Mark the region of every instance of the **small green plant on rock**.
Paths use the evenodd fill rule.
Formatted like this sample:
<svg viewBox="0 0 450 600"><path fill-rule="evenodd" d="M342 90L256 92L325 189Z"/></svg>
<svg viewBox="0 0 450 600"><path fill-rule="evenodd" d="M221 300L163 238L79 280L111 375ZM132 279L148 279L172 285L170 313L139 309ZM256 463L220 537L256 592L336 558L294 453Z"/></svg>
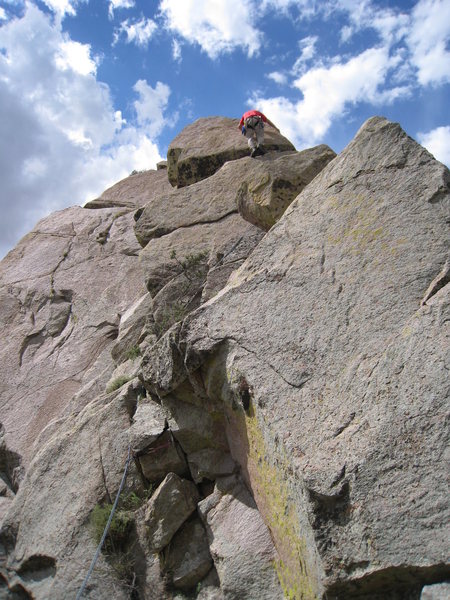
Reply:
<svg viewBox="0 0 450 600"><path fill-rule="evenodd" d="M169 304L169 303L164 306L159 316L158 321L154 326L154 331L158 338L162 336L171 326L184 318L188 312L185 305L183 305L180 301L176 301Z"/></svg>
<svg viewBox="0 0 450 600"><path fill-rule="evenodd" d="M129 536L133 522L133 517L129 512L122 510L118 510L113 516L108 533L105 539L103 550L108 553L111 552L116 552L120 550L125 546ZM91 514L91 524L93 528L94 537L98 544L101 539L112 509L112 504L108 504L102 505L96 505Z"/></svg>
<svg viewBox="0 0 450 600"><path fill-rule="evenodd" d="M134 514L151 496L155 487L152 484L138 493L131 491L123 494L119 500L118 507L111 521L109 529L102 548L102 552L118 578L124 586L130 590L130 594L135 593L136 577L136 570L135 566L136 560L135 533L133 533L135 519ZM93 536L97 543L100 543L113 506L111 503L96 505L91 513L90 522Z"/></svg>
<svg viewBox="0 0 450 600"><path fill-rule="evenodd" d="M136 345L131 347L126 351L125 355L127 359L132 360L133 360L141 356L141 351L138 345Z"/></svg>
<svg viewBox="0 0 450 600"><path fill-rule="evenodd" d="M149 483L149 486L142 491L139 495L133 491L123 495L120 501L120 505L122 510L135 511L141 507L152 496L154 489L154 485Z"/></svg>
<svg viewBox="0 0 450 600"><path fill-rule="evenodd" d="M177 259L176 250L171 251L170 258L176 261L178 265L182 267L182 272L189 281L191 281L195 278L203 275L207 260L208 254L205 250L197 253L189 253L181 260Z"/></svg>
<svg viewBox="0 0 450 600"><path fill-rule="evenodd" d="M115 379L107 386L106 391L107 393L111 393L111 392L116 390L123 386L126 383L131 380L131 376L120 376Z"/></svg>
<svg viewBox="0 0 450 600"><path fill-rule="evenodd" d="M155 334L160 337L175 323L182 320L185 316L199 305L201 294L208 270L208 253L205 251L187 254L182 260L178 259L176 252L173 249L169 257L176 262L181 269L178 275L184 277L184 281L179 282L177 298L163 305L159 312L157 322L155 325Z"/></svg>

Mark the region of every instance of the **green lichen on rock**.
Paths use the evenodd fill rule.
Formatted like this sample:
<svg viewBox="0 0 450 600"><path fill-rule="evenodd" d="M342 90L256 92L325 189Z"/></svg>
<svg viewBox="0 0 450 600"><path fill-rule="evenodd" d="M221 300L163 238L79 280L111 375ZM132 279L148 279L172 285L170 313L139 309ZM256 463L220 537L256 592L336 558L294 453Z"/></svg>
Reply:
<svg viewBox="0 0 450 600"><path fill-rule="evenodd" d="M302 535L301 528L295 506L286 483L287 476L283 462L287 465L287 461L281 460L279 464L275 465L270 461L263 432L252 403L247 411L239 413L238 424L241 434L248 444L248 467L253 491L259 508L272 534L280 558L276 561L274 566L278 575L285 597L294 600L314 600L320 597L317 588L316 579L310 571L308 564L306 541Z"/></svg>

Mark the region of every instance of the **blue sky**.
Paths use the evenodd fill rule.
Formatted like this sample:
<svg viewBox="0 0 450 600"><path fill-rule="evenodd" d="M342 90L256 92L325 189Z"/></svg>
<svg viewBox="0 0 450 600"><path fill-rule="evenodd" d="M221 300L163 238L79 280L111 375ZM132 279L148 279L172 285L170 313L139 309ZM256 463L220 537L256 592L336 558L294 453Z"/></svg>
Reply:
<svg viewBox="0 0 450 600"><path fill-rule="evenodd" d="M420 0L416 2L373 0L152 0L0 0L0 200L2 217L0 221L0 258L44 215L67 206L82 205L133 171L151 168L166 155L168 144L183 127L199 117L221 115L239 118L248 107L260 108L300 150L325 142L339 153L368 117L379 114L397 122L445 164L450 165L450 0Z"/></svg>

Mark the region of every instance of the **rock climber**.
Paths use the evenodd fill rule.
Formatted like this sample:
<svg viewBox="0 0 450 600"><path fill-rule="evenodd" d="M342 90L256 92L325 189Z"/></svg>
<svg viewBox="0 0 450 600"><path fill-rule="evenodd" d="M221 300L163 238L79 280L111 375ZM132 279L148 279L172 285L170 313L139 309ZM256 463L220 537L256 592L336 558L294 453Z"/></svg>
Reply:
<svg viewBox="0 0 450 600"><path fill-rule="evenodd" d="M248 144L251 151L251 157L255 157L266 153L262 146L264 139L264 123L266 123L273 127L279 134L280 130L262 113L256 110L249 110L242 115L239 125L243 135L245 135L248 139Z"/></svg>

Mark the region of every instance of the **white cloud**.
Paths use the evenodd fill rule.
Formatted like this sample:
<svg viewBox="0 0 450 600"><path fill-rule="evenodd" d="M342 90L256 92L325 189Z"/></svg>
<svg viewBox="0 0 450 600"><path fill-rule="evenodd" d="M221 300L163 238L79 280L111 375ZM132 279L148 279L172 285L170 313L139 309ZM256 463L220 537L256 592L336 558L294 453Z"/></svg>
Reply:
<svg viewBox="0 0 450 600"><path fill-rule="evenodd" d="M311 69L295 81L294 85L302 94L303 98L297 102L281 97L268 99L257 97L252 98L252 104L256 106L281 128L283 133L299 147L305 147L321 140L331 125L333 119L344 112L349 106L362 102L378 103L390 101L408 92L406 88L396 88L383 91L382 86L390 70L396 66L398 59L390 56L387 48L375 48L367 50L345 62L336 60L328 67L321 66Z"/></svg>
<svg viewBox="0 0 450 600"><path fill-rule="evenodd" d="M446 165L450 168L450 126L442 126L425 133L418 133L417 137L419 142L438 160Z"/></svg>
<svg viewBox="0 0 450 600"><path fill-rule="evenodd" d="M335 9L348 13L349 24L344 25L341 31L341 41L349 41L353 34L364 29L373 29L379 34L382 44L392 46L401 43L408 48L410 56L405 57L404 73L410 78L414 73L412 67L416 70L418 84L423 85L430 85L442 84L450 81L450 54L448 47L450 36L450 2L446 0L419 0L409 14L393 8L381 8L369 0L338 0L335 5Z"/></svg>
<svg viewBox="0 0 450 600"><path fill-rule="evenodd" d="M291 8L296 8L299 12L301 18L309 19L320 12L327 12L329 2L322 0L262 0L260 7L263 11L273 10L279 12L286 13Z"/></svg>
<svg viewBox="0 0 450 600"><path fill-rule="evenodd" d="M7 14L4 8L2 7L0 7L0 20L7 20Z"/></svg>
<svg viewBox="0 0 450 600"><path fill-rule="evenodd" d="M419 83L423 85L434 84L442 84L450 81L450 53L447 49L450 39L450 2L446 0L421 0L415 6L413 12L413 25L407 40L412 54L412 61L417 70L417 76Z"/></svg>
<svg viewBox="0 0 450 600"><path fill-rule="evenodd" d="M75 2L68 0L43 0L47 7L51 9L55 13L63 18L67 14L71 15L75 15L76 13L74 6Z"/></svg>
<svg viewBox="0 0 450 600"><path fill-rule="evenodd" d="M108 10L108 14L111 19L114 17L114 11L118 9L129 9L134 8L135 4L134 0L110 0L109 3Z"/></svg>
<svg viewBox="0 0 450 600"><path fill-rule="evenodd" d="M308 36L299 41L299 46L301 50L300 55L295 62L292 70L295 74L299 74L303 72L305 68L307 62L311 60L315 56L316 52L316 45L318 40L318 36Z"/></svg>
<svg viewBox="0 0 450 600"><path fill-rule="evenodd" d="M62 70L72 69L76 73L83 75L96 74L97 61L91 58L91 50L90 45L80 43L67 39L60 43L59 50L55 57L55 61L58 68Z"/></svg>
<svg viewBox="0 0 450 600"><path fill-rule="evenodd" d="M268 74L267 73L267 78L268 78L272 80L276 83L280 85L286 85L288 80L287 76L286 74L281 72L276 71Z"/></svg>
<svg viewBox="0 0 450 600"><path fill-rule="evenodd" d="M166 108L170 94L170 89L167 85L160 82L159 81L153 89L145 80L138 80L133 89L139 94L139 99L133 103L137 114L138 123L146 128L146 130L151 137L157 136L161 132L166 122L163 112Z"/></svg>
<svg viewBox="0 0 450 600"><path fill-rule="evenodd" d="M386 105L408 96L420 85L438 85L450 81L450 54L448 47L450 36L450 2L446 0L419 0L413 9L407 12L397 8L383 7L370 0L338 0L318 3L313 0L264 0L261 5L265 11L278 10L285 15L287 11L301 19L320 15L325 22L342 23L343 14L346 20L341 27L341 42L349 41L355 33L370 29L378 35L378 44L353 56L317 56L318 37L310 35L299 42L300 52L290 71L276 72L267 76L276 81L286 74L293 79L292 85L300 93L298 101L294 96L265 97L257 92L248 101L268 115L298 147L305 147L322 140L336 118L341 118L352 107L358 104ZM427 142L437 156L447 156L445 137L448 128L439 128L428 134Z"/></svg>
<svg viewBox="0 0 450 600"><path fill-rule="evenodd" d="M333 5L333 10L328 14L332 15L336 11L345 12L350 22L341 28L341 42L348 42L355 33L365 29L373 29L380 35L380 41L384 44L391 44L399 41L407 35L410 20L409 16L398 9L390 8L381 8L369 0L337 0Z"/></svg>
<svg viewBox="0 0 450 600"><path fill-rule="evenodd" d="M170 90L162 82L153 89L145 82L140 82L136 90L139 96L138 124L126 123L120 111L114 108L108 86L96 80L95 62L90 55L89 47L74 43L62 32L60 20L54 21L29 2L22 18L16 18L0 27L0 165L0 179L2 183L0 233L0 256L22 235L31 229L39 218L52 211L74 204L83 204L135 169L152 168L161 158L154 136L164 125L164 114Z"/></svg>
<svg viewBox="0 0 450 600"><path fill-rule="evenodd" d="M133 21L129 19L126 20L121 23L119 28L114 32L114 44L117 43L120 38L122 33L125 34L127 43L134 43L140 47L146 47L157 27L156 23L152 19L143 17L138 21Z"/></svg>
<svg viewBox="0 0 450 600"><path fill-rule="evenodd" d="M253 26L257 15L255 4L250 0L162 0L160 6L161 13L165 19L167 28L186 39L189 43L197 43L212 59L217 58L220 54L230 52L238 48L246 49L249 58L257 53L261 44L262 34Z"/></svg>
<svg viewBox="0 0 450 600"><path fill-rule="evenodd" d="M181 44L178 40L174 38L172 41L172 56L175 62L181 62L182 58L181 49Z"/></svg>

